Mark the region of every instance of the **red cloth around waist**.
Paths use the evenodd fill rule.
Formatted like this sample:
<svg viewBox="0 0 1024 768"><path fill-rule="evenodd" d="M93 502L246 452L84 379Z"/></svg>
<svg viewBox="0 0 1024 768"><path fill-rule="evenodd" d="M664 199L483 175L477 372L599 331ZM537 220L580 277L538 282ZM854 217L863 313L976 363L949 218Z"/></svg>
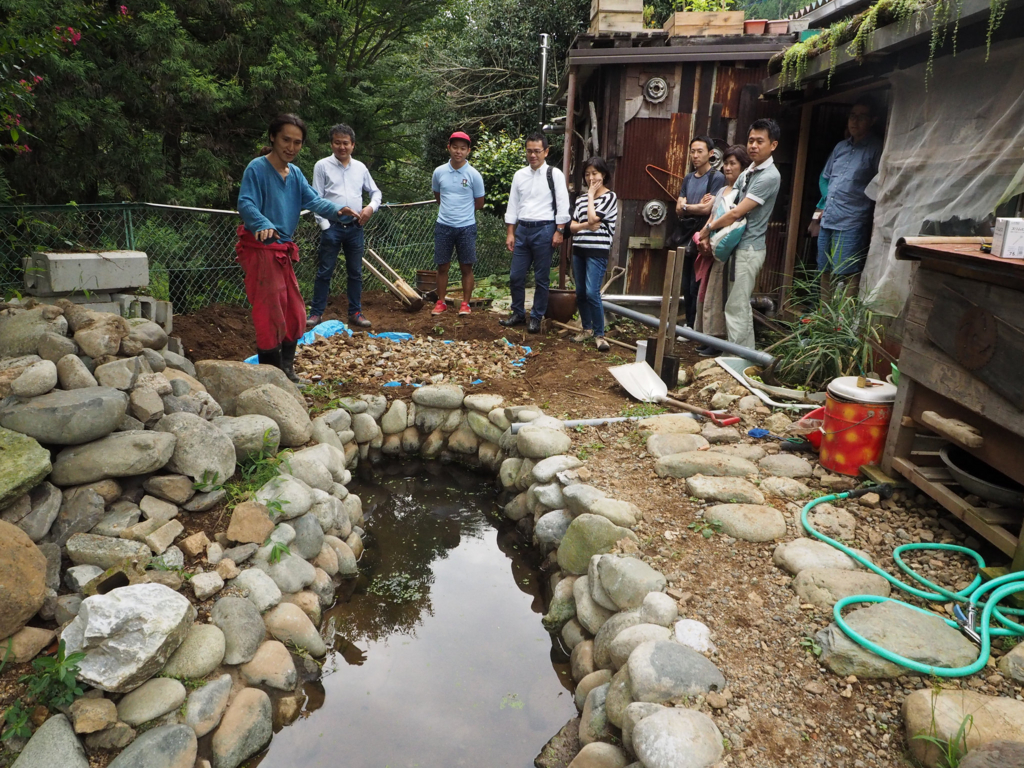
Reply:
<svg viewBox="0 0 1024 768"><path fill-rule="evenodd" d="M305 307L292 264L299 261L298 245L293 242L261 243L241 224L237 230L239 239L236 245L237 260L244 272L247 298L252 306L252 315L258 349L269 350L298 339L305 331Z"/></svg>

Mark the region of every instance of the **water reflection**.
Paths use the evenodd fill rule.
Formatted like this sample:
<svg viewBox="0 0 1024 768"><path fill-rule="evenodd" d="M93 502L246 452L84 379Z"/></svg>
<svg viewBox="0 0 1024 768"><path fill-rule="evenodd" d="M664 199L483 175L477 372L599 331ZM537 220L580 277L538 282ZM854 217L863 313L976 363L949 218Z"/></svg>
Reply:
<svg viewBox="0 0 1024 768"><path fill-rule="evenodd" d="M307 683L300 720L278 732L260 766L403 768L417 766L507 766L527 768L546 741L574 714L567 658L541 626L539 615L544 611L542 579L529 552L510 529L498 529L487 513L495 510L495 491L487 478L458 468L431 463L390 464L383 472L363 475L350 489L362 497L370 535L359 578L348 585L324 620L334 622L336 636L320 682Z"/></svg>

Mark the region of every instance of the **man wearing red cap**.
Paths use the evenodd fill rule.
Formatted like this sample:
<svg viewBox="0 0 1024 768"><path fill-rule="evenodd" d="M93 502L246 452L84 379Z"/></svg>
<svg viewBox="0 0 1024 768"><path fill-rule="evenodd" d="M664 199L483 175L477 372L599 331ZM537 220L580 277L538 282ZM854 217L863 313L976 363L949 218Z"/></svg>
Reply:
<svg viewBox="0 0 1024 768"><path fill-rule="evenodd" d="M435 231L434 261L437 268L437 286L438 300L431 314L439 315L447 309L445 300L450 264L453 254L457 255L462 276L463 298L458 314L463 317L470 314L469 304L474 285L473 265L476 261L476 228L475 211L483 208L485 191L483 177L467 162L472 142L468 134L458 131L452 134L448 142L449 162L435 169L432 179L432 189L439 208Z"/></svg>

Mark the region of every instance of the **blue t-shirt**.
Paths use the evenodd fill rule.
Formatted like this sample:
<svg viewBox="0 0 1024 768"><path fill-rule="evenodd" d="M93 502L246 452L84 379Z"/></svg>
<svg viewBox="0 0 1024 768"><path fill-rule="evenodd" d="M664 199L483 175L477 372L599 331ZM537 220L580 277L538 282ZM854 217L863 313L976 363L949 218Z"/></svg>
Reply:
<svg viewBox="0 0 1024 768"><path fill-rule="evenodd" d="M467 162L460 169L454 169L450 162L434 169L432 180L432 191L441 194L437 222L452 227L467 227L475 224L475 199L484 197L485 193L483 178L480 173Z"/></svg>
<svg viewBox="0 0 1024 768"><path fill-rule="evenodd" d="M703 176L697 176L693 171L685 177L680 189L679 197L686 198L687 204L692 205L699 204L705 194L716 195L725 185L725 177L721 172L710 168Z"/></svg>
<svg viewBox="0 0 1024 768"><path fill-rule="evenodd" d="M254 235L260 231L270 229L276 230L278 242L292 241L301 211L304 207L325 218L337 220L338 206L320 197L310 185L298 167L289 163L289 174L283 179L265 155L251 161L244 171L237 204L238 210L247 230Z"/></svg>

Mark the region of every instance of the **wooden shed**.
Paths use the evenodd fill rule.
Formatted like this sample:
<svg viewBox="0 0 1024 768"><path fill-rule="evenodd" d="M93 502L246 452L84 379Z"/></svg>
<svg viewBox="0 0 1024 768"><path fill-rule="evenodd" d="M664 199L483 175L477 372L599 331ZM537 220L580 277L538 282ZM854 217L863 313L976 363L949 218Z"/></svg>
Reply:
<svg viewBox="0 0 1024 768"><path fill-rule="evenodd" d="M644 295L661 294L667 250L664 243L676 223L674 203L687 168L690 138L708 134L719 146L746 141L746 127L757 117L775 117L783 125L784 135L795 132L795 122L777 99L760 98L768 59L796 40L796 34L775 36L747 35L672 37L663 30L591 33L579 36L569 52L567 85L573 107L570 117L572 141L569 181L573 194L583 189L581 170L586 157L599 154L608 161L621 208L609 266L625 266L625 279L611 288L613 292ZM757 291L776 295L780 289L788 201L780 194L769 230L767 259ZM787 191L793 152L783 139L776 158Z"/></svg>

